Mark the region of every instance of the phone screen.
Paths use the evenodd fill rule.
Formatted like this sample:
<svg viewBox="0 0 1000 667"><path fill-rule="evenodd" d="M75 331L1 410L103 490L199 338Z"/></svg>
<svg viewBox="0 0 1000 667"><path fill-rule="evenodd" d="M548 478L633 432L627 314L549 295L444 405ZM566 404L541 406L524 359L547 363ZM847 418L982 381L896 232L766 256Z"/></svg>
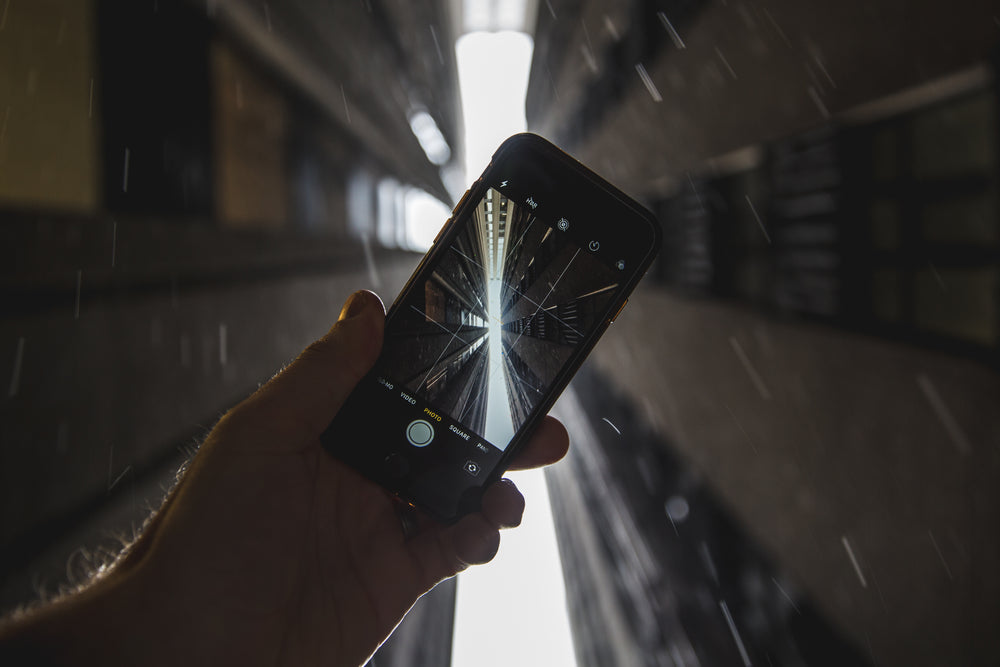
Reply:
<svg viewBox="0 0 1000 667"><path fill-rule="evenodd" d="M446 520L477 507L482 488L507 462L504 457L552 401L644 271L658 247L658 229L652 216L540 138L523 135L502 146L490 167L456 209L456 216L388 313L382 354L371 373L360 382L321 439L327 450L393 492Z"/></svg>
<svg viewBox="0 0 1000 667"><path fill-rule="evenodd" d="M547 392L575 350L608 307L618 285L618 274L593 252L572 242L567 219L549 221L537 217L529 206L516 203L492 186L477 204L427 280L409 293L387 331L379 376L424 401L449 418L447 429L469 435L469 442L480 443L503 453L514 435Z"/></svg>

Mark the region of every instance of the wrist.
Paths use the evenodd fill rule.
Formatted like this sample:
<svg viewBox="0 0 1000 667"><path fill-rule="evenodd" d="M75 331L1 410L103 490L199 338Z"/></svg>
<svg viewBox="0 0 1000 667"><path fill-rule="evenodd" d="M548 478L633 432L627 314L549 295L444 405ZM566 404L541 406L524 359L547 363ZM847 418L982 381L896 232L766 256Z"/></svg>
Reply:
<svg viewBox="0 0 1000 667"><path fill-rule="evenodd" d="M6 619L0 625L0 665L94 665L136 664L146 661L131 650L137 645L141 645L147 636L146 623L136 596L141 588L130 584L136 572L132 569L110 572L81 590Z"/></svg>

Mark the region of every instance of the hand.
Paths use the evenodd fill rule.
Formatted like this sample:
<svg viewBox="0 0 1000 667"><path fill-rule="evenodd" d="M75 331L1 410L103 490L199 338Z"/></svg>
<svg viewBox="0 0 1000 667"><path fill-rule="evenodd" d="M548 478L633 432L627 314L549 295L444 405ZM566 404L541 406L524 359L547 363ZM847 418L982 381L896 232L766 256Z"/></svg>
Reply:
<svg viewBox="0 0 1000 667"><path fill-rule="evenodd" d="M503 479L486 490L481 510L448 527L422 517L412 535L404 536L396 502L386 492L325 453L318 439L354 386L373 365L382 344L384 310L375 294L359 291L349 299L338 321L324 337L307 348L296 361L219 420L176 489L128 555L111 574L63 606L64 621L49 627L63 642L46 642L52 651L79 664L82 654L106 662L142 664L309 664L360 665L374 652L420 595L471 564L488 562L498 550L500 528L518 525L525 503L513 483ZM514 468L538 467L561 459L569 444L564 427L548 417L517 459ZM93 635L89 627L97 622L105 628Z"/></svg>

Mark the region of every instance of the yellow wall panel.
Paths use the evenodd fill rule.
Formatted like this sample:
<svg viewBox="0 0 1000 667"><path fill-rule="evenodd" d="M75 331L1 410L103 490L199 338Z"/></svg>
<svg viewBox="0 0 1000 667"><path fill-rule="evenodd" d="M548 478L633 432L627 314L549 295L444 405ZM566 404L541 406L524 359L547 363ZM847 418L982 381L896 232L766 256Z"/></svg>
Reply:
<svg viewBox="0 0 1000 667"><path fill-rule="evenodd" d="M0 166L0 206L94 211L99 203L100 171L96 68L96 29L93 0L11 0L0 3Z"/></svg>
<svg viewBox="0 0 1000 667"><path fill-rule="evenodd" d="M245 228L282 228L287 224L289 201L285 162L287 111L285 102L279 91L247 65L225 44L217 42L211 47L211 56L214 128L216 213L222 226Z"/></svg>

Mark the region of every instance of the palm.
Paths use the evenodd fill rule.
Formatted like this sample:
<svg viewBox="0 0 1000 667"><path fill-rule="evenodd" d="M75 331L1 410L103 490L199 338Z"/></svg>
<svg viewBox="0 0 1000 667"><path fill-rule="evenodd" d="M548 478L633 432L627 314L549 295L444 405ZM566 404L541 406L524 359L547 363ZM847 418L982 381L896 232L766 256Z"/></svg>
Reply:
<svg viewBox="0 0 1000 667"><path fill-rule="evenodd" d="M360 664L387 635L418 596L458 568L459 562L434 562L434 550L421 549L441 527L430 522L418 536L406 542L392 500L381 489L325 454L316 442L298 452L231 455L210 441L206 445L203 458L184 482L157 539L157 548L146 567L156 572L156 580L170 582L171 588L190 590L198 597L186 604L203 616L228 620L224 633L247 638L247 656L268 663L310 664L315 663Z"/></svg>

